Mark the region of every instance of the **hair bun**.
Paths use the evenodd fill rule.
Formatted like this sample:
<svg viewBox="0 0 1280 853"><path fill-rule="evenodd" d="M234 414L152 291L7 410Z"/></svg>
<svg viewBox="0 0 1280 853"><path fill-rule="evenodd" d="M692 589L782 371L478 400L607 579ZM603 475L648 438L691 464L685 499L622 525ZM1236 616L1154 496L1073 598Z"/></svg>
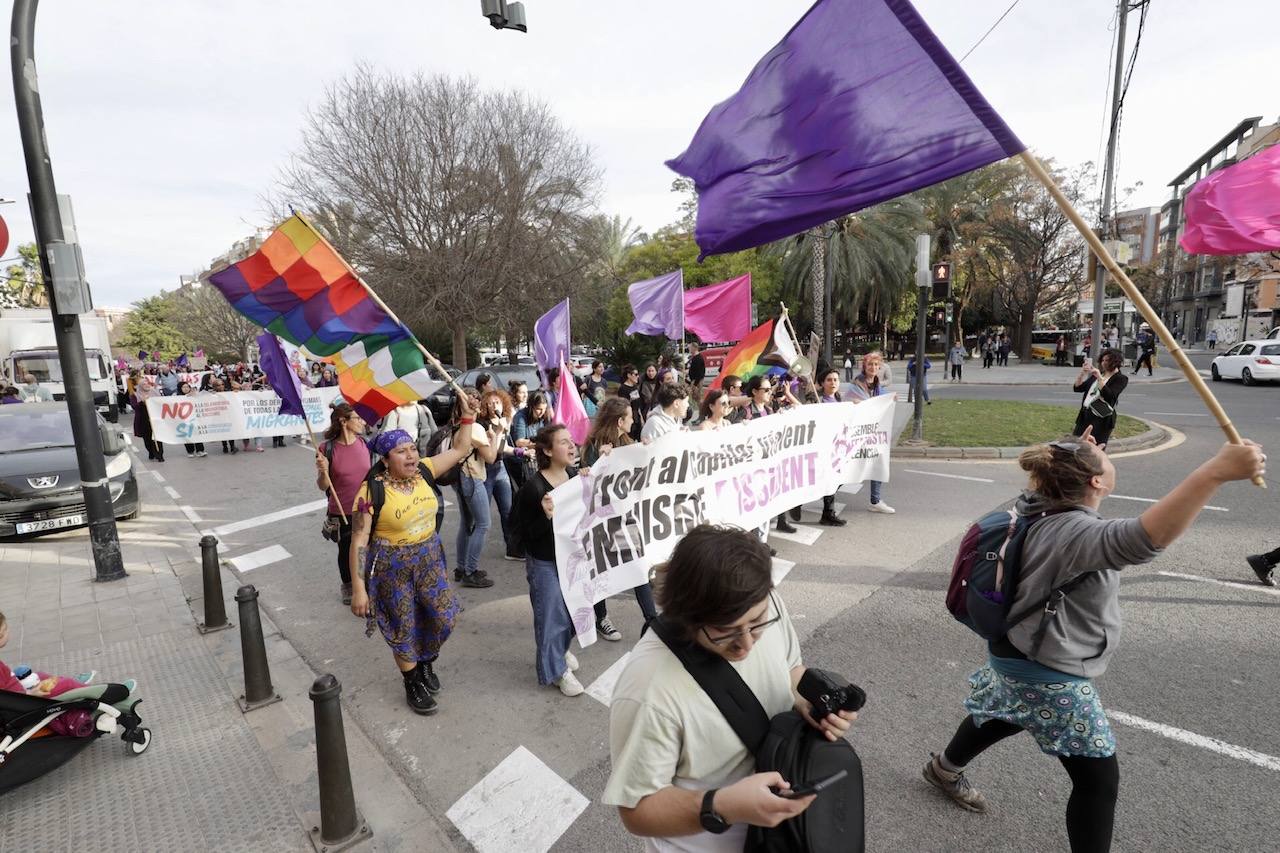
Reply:
<svg viewBox="0 0 1280 853"><path fill-rule="evenodd" d="M1019 465L1023 470L1033 474L1045 471L1053 466L1053 455L1052 448L1047 444L1043 443L1026 448L1018 457Z"/></svg>

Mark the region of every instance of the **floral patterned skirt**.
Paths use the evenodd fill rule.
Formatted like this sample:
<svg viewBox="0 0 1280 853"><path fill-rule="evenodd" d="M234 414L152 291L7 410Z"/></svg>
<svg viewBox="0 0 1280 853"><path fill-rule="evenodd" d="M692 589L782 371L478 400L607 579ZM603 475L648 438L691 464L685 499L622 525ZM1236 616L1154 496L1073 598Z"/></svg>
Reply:
<svg viewBox="0 0 1280 853"><path fill-rule="evenodd" d="M1116 748L1115 739L1095 686L1089 679L1052 682L1026 681L998 673L988 663L970 677L971 694L964 704L978 726L992 719L999 719L1024 728L1032 735L1043 752L1054 756L1102 758L1113 755Z"/></svg>
<svg viewBox="0 0 1280 853"><path fill-rule="evenodd" d="M434 534L423 542L397 546L378 540L373 540L366 575L366 585L370 601L370 608L366 626L366 636L372 636L375 624L395 654L406 661L434 661L452 631L460 607L448 582L445 556L439 536Z"/></svg>

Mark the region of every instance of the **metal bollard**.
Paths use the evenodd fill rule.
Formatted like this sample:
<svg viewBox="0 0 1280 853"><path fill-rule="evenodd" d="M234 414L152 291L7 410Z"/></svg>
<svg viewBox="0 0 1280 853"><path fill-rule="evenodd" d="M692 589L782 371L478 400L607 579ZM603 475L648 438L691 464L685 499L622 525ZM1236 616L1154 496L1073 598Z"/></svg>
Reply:
<svg viewBox="0 0 1280 853"><path fill-rule="evenodd" d="M198 631L203 634L227 629L233 627L226 617L221 581L220 566L217 549L218 541L213 535L205 535L201 539L204 611L205 620L197 625Z"/></svg>
<svg viewBox="0 0 1280 853"><path fill-rule="evenodd" d="M252 584L239 587L235 597L239 607L241 641L245 686L245 692L237 701L243 713L280 701L281 697L274 691L271 681L258 605L258 592Z"/></svg>
<svg viewBox="0 0 1280 853"><path fill-rule="evenodd" d="M311 840L318 853L335 853L371 837L373 833L356 808L349 766L340 701L341 684L333 674L326 674L317 678L309 692L314 708L320 810L319 825L313 825L310 834Z"/></svg>

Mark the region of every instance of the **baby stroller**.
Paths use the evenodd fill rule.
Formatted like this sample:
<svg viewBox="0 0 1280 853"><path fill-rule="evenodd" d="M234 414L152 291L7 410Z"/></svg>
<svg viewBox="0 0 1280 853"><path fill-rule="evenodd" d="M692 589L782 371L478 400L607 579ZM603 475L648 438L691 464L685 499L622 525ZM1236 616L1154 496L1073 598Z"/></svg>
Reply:
<svg viewBox="0 0 1280 853"><path fill-rule="evenodd" d="M142 726L136 709L141 700L130 700L130 688L120 684L107 684L98 698L72 698L76 691L50 698L0 691L0 795L58 768L103 734L114 734L119 731L129 754L141 755L151 743L151 730ZM91 730L79 738L50 732L46 727L63 713L81 711L88 714Z"/></svg>

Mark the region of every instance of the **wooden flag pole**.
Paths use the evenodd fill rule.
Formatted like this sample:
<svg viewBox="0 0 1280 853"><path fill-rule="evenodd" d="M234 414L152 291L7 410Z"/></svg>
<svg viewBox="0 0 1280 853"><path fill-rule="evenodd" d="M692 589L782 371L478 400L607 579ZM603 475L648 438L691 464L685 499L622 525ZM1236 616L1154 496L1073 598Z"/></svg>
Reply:
<svg viewBox="0 0 1280 853"><path fill-rule="evenodd" d="M359 274L333 246L304 214L295 213L334 254L361 285L377 305L392 319L408 331L407 327L362 278ZM421 343L410 331L410 337L423 355L437 370L445 379L448 384L459 394L464 392L443 366Z"/></svg>
<svg viewBox="0 0 1280 853"><path fill-rule="evenodd" d="M1057 204L1081 234L1095 255L1120 286L1167 348L1189 382L1199 395L1231 444L1242 444L1241 437L1222 407L1177 341L1142 294L1108 252L1100 239L1077 212L1039 160L1027 150L1018 156L1032 174L1047 188ZM1258 488L1267 488L1261 476L1251 479Z"/></svg>

